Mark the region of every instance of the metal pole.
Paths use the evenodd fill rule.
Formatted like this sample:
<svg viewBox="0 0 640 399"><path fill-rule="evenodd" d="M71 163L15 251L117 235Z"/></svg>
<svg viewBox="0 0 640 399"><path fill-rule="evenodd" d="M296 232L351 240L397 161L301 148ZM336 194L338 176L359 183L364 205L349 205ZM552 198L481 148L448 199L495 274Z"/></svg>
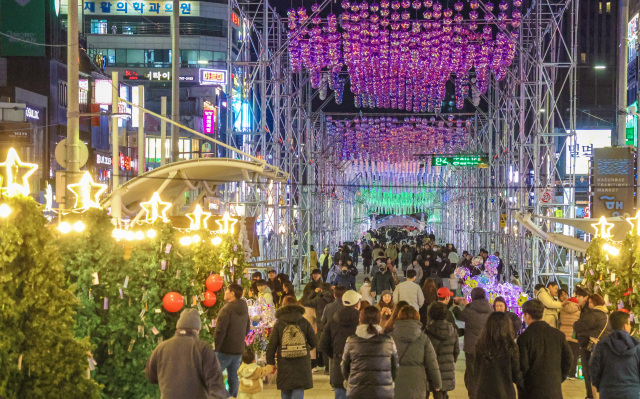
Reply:
<svg viewBox="0 0 640 399"><path fill-rule="evenodd" d="M180 56L179 35L180 15L179 17L180 9L179 0L173 0L173 12L171 21L172 43L172 120L178 124L180 121L180 95L179 78ZM179 126L171 124L171 161L176 163L179 159Z"/></svg>
<svg viewBox="0 0 640 399"><path fill-rule="evenodd" d="M161 147L160 152L161 156L160 163L161 166L165 165L167 156L166 151L166 122L161 119ZM166 117L167 111L167 97L162 95L161 100L161 115Z"/></svg>
<svg viewBox="0 0 640 399"><path fill-rule="evenodd" d="M619 27L618 71L618 102L617 106L618 110L617 117L617 145L622 146L626 145L626 118L627 96L627 65L628 55L627 32L629 5L629 0L620 0Z"/></svg>
<svg viewBox="0 0 640 399"><path fill-rule="evenodd" d="M121 196L117 189L119 186L120 166L119 149L119 134L118 117L112 117L112 183L113 199L111 202L111 216L116 219L121 219ZM118 88L119 83L117 71L112 71L112 110L114 114L118 112L119 95Z"/></svg>
<svg viewBox="0 0 640 399"><path fill-rule="evenodd" d="M80 159L79 152L79 60L79 53L78 12L78 0L70 0L68 3L68 35L67 42L69 45L67 51L67 85L68 89L67 104L67 169L66 184L73 183L79 180ZM66 196L66 188L63 188L68 208L73 208L73 196Z"/></svg>
<svg viewBox="0 0 640 399"><path fill-rule="evenodd" d="M143 85L138 85L138 104L140 108L138 112L138 173L139 176L145 172L145 148L144 123L144 112L141 110L144 106L144 98L145 98Z"/></svg>

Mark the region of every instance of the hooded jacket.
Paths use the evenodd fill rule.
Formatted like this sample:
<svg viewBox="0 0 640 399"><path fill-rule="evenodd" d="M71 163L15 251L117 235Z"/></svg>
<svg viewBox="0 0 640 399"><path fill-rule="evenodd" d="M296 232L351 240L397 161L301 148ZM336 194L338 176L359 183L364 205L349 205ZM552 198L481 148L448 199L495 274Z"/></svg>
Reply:
<svg viewBox="0 0 640 399"><path fill-rule="evenodd" d="M570 300L564 303L559 315L560 329L565 335L567 341L574 342L578 341L572 337L574 329L574 325L576 321L580 318L580 309L579 305L575 302L571 301L572 297Z"/></svg>
<svg viewBox="0 0 640 399"><path fill-rule="evenodd" d="M352 307L344 307L334 315L327 325L321 339L319 350L324 354L331 358L330 377L330 383L333 388L337 388L344 389L344 379L341 369L341 364L345 345L348 337L354 334L359 323L359 311Z"/></svg>
<svg viewBox="0 0 640 399"><path fill-rule="evenodd" d="M242 363L237 372L240 381L239 388L239 392L247 394L256 394L262 392L263 387L263 383L262 379L273 372L273 366L269 365L263 367L259 367L256 362L249 364Z"/></svg>
<svg viewBox="0 0 640 399"><path fill-rule="evenodd" d="M458 334L456 326L445 320L433 320L428 323L425 331L433 346L436 354L442 382L441 390L445 392L453 391L455 388L455 367L460 351Z"/></svg>
<svg viewBox="0 0 640 399"><path fill-rule="evenodd" d="M599 391L603 399L613 398L618 399L637 399L640 395L640 341L630 336L626 331L616 330L597 344L592 354L590 362L590 374L592 383Z"/></svg>
<svg viewBox="0 0 640 399"><path fill-rule="evenodd" d="M549 292L548 288L542 288L538 291L537 298L544 304L544 311L542 320L548 323L552 328L558 328L558 321L560 309L562 308L562 303L554 298Z"/></svg>
<svg viewBox="0 0 640 399"><path fill-rule="evenodd" d="M389 335L394 339L399 358L399 368L395 387L394 398L401 399L424 399L429 391L434 391L443 387L436 354L430 340L422 331L422 324L417 320L396 320L394 330Z"/></svg>
<svg viewBox="0 0 640 399"><path fill-rule="evenodd" d="M574 323L574 330L581 348L586 348L589 342L590 337L602 339L606 338L612 330L610 323L607 323L608 317L608 309L604 306L597 306L592 309L585 309L581 314L579 320Z"/></svg>
<svg viewBox="0 0 640 399"><path fill-rule="evenodd" d="M278 372L277 385L278 390L290 391L296 389L309 389L313 388L313 384L309 351L315 348L317 343L315 332L310 324L303 316L305 312L305 307L298 305L289 305L282 307L276 311L276 322L271 333L267 347L266 354L267 364L272 365L276 365L276 353L277 355L277 368ZM282 339L285 327L292 324L297 325L305 336L308 350L306 356L295 358L282 358L281 353Z"/></svg>
<svg viewBox="0 0 640 399"><path fill-rule="evenodd" d="M386 334L378 334L372 335L367 332L367 325L359 325L356 329L356 334L349 337L346 342L341 365L342 374L347 382L347 397L352 398L390 399L394 398L394 388L393 383L397 375L398 365L398 355L393 339ZM379 332L381 326L377 326Z"/></svg>
<svg viewBox="0 0 640 399"><path fill-rule="evenodd" d="M197 335L190 330L178 329L174 337L159 344L152 354L146 366L145 372L147 380L153 384L158 384L160 388L162 399L180 399L184 398L201 399L226 399L227 392L225 388L221 367L211 345L199 339Z"/></svg>
<svg viewBox="0 0 640 399"><path fill-rule="evenodd" d="M475 299L461 310L458 306L454 306L453 313L457 320L465 322L464 344L463 349L466 353L474 354L476 345L489 316L493 311L493 310L487 299Z"/></svg>
<svg viewBox="0 0 640 399"><path fill-rule="evenodd" d="M247 304L245 300L241 298L225 304L220 311L216 320L215 343L216 351L224 354L237 355L241 355L245 348L245 339L250 330L250 321Z"/></svg>

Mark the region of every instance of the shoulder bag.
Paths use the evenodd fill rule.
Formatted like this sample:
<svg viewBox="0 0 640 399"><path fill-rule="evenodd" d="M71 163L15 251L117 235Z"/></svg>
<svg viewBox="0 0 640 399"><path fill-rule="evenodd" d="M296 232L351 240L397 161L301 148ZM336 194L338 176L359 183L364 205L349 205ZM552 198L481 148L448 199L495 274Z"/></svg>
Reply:
<svg viewBox="0 0 640 399"><path fill-rule="evenodd" d="M599 341L600 338L608 326L609 318L607 314L607 320L605 326L599 335L598 338L590 337L589 336L589 341L587 345L586 350L591 353Z"/></svg>

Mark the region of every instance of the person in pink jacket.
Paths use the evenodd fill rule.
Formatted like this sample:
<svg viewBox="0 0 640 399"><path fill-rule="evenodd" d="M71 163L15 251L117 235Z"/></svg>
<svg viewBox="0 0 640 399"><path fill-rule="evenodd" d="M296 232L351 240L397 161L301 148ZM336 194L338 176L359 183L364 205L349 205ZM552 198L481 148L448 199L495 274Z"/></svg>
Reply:
<svg viewBox="0 0 640 399"><path fill-rule="evenodd" d="M568 298L568 294L565 290L560 290L559 295L559 299L562 303L562 308L560 309L559 318L560 329L564 334L572 350L573 356L573 361L572 368L569 375L569 379L577 378L577 365L579 354L579 345L577 339L572 338L574 324L579 318L581 313L577 298Z"/></svg>

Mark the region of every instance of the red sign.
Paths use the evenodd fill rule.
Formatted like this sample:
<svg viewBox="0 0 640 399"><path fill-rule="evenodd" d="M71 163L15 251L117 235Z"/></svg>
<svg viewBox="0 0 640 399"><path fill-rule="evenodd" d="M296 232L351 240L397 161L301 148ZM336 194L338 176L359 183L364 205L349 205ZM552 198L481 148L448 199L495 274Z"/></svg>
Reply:
<svg viewBox="0 0 640 399"><path fill-rule="evenodd" d="M215 131L215 111L213 110L204 110L203 115L203 129L205 134L213 134Z"/></svg>
<svg viewBox="0 0 640 399"><path fill-rule="evenodd" d="M240 21L239 16L234 13L231 14L231 19L233 23L237 26L240 26Z"/></svg>
<svg viewBox="0 0 640 399"><path fill-rule="evenodd" d="M119 154L120 162L120 168L123 170L131 170L131 157L125 156L121 153Z"/></svg>
<svg viewBox="0 0 640 399"><path fill-rule="evenodd" d="M127 80L139 80L140 78L138 75L137 71L125 70L124 75L124 79Z"/></svg>

